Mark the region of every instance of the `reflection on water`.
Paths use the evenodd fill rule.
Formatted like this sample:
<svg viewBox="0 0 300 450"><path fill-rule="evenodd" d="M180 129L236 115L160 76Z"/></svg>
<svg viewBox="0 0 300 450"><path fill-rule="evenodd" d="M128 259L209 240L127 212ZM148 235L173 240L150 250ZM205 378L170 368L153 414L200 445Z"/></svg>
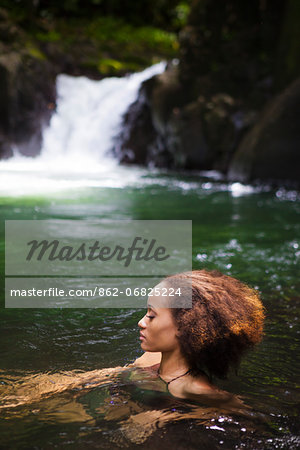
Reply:
<svg viewBox="0 0 300 450"><path fill-rule="evenodd" d="M203 404L198 404L173 397L166 391L166 386L156 373L138 368L131 368L123 371L107 369L85 373L70 372L66 373L33 375L22 378L13 377L2 379L2 400L0 411L5 411L6 427L2 437L11 432L11 428L23 423L15 438L17 443L29 433L45 432L50 438L51 445L61 444L68 435L68 443L80 442L94 445L98 442L97 448L117 447L122 448L148 443L163 436L168 428L177 425L177 431L181 430L181 439L193 429L202 443L205 431L204 442L217 443L226 449L237 439L251 444L252 437L259 433L261 442L265 445L272 440L273 430L276 425L275 419L241 404L236 409L223 404L211 406L209 397L203 400ZM186 441L185 448L193 448ZM55 428L56 436L51 436ZM171 441L166 447L171 447ZM254 448L269 448L261 446Z"/></svg>

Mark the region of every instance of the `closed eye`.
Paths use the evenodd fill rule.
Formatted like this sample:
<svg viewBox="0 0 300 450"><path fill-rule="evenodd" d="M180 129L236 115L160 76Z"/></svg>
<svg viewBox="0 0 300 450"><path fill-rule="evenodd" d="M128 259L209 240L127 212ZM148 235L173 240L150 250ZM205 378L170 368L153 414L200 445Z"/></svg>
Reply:
<svg viewBox="0 0 300 450"><path fill-rule="evenodd" d="M155 310L154 312L151 305L148 305L147 312L149 314L145 314L147 315L145 316L151 320L154 318L155 318L156 315Z"/></svg>

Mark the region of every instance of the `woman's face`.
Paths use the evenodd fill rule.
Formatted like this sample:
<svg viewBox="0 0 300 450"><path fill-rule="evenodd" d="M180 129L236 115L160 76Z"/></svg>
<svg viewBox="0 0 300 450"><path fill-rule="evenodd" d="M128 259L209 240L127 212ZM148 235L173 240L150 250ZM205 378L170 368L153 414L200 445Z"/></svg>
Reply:
<svg viewBox="0 0 300 450"><path fill-rule="evenodd" d="M169 308L159 307L155 307L149 304L148 305L147 313L138 323L140 330L141 347L144 351L157 352L162 352L171 351L179 347L179 342L176 336L177 331L178 331Z"/></svg>

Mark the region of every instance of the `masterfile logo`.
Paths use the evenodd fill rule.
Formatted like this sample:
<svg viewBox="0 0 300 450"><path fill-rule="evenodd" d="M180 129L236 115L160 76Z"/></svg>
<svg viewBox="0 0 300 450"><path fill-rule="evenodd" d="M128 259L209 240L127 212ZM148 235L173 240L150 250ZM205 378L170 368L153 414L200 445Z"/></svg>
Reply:
<svg viewBox="0 0 300 450"><path fill-rule="evenodd" d="M37 220L35 221L6 221L6 247L5 251L6 273L6 307L143 307L153 288L169 275L192 269L192 221L132 221L122 220L118 221L102 220L95 221L73 220Z"/></svg>
<svg viewBox="0 0 300 450"><path fill-rule="evenodd" d="M61 245L61 242L57 240L50 241L46 240L39 241L33 240L26 244L31 247L25 261L30 261L35 257L40 262L45 256L50 261L56 260L63 261L70 261L74 260L81 261L93 261L97 260L102 261L108 261L115 258L118 261L124 261L124 267L128 267L133 259L136 261L149 261L153 259L158 262L163 261L171 257L166 252L165 246L156 246L156 239L152 239L148 244L148 240L141 237L135 237L131 245L126 248L120 245L116 245L112 248L107 246L101 246L100 242L96 241L91 245L84 242L75 247L68 245ZM140 246L138 241L141 241Z"/></svg>

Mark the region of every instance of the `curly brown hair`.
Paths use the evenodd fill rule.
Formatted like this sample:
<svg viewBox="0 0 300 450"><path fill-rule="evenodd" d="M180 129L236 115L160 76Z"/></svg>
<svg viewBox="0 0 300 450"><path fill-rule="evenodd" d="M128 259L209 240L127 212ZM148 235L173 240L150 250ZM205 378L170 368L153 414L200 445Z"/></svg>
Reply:
<svg viewBox="0 0 300 450"><path fill-rule="evenodd" d="M169 284L183 285L188 282L192 284L192 308L171 308L172 315L178 328L178 337L181 350L187 361L193 375L206 371L210 377L226 378L230 367L237 368L243 354L254 345L261 341L263 332L264 308L256 291L238 280L217 271L196 270L170 276L165 281Z"/></svg>

